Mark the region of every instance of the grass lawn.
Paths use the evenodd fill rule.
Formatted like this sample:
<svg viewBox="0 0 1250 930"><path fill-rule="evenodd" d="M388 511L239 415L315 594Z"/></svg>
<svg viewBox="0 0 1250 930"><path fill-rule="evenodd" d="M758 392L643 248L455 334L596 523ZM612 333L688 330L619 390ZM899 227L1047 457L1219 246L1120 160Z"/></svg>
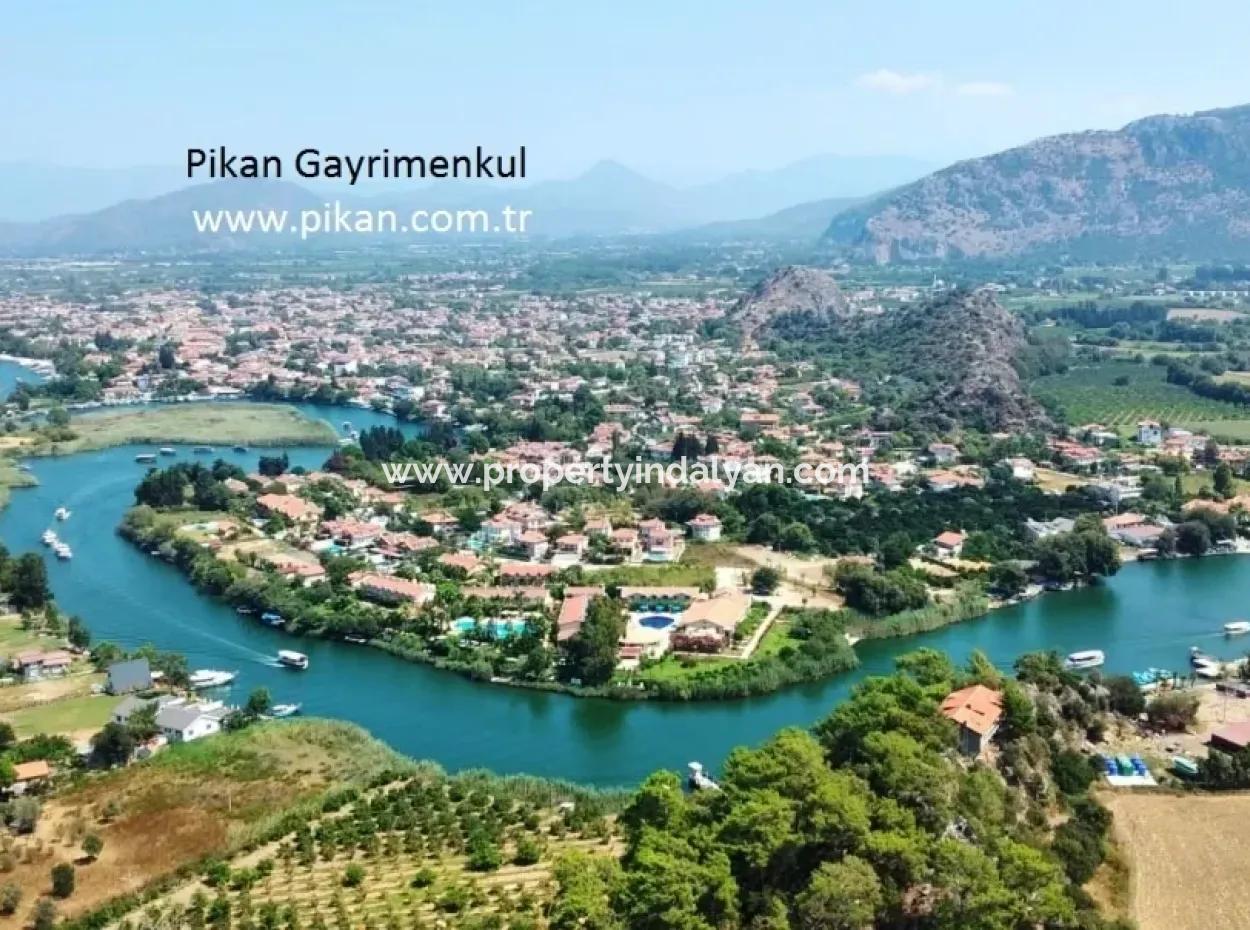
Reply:
<svg viewBox="0 0 1250 930"><path fill-rule="evenodd" d="M630 586L667 586L712 588L716 580L712 564L688 564L682 562L676 563L645 565L624 565L601 568L590 567L586 575L596 584Z"/></svg>
<svg viewBox="0 0 1250 930"><path fill-rule="evenodd" d="M637 673L635 679L647 682L691 680L728 664L742 661L735 659L713 658L684 661L668 653L658 662Z"/></svg>
<svg viewBox="0 0 1250 930"><path fill-rule="evenodd" d="M51 443L44 439L38 451L54 454L64 454L134 443L179 443L242 444L252 446L329 445L336 441L334 430L329 424L307 418L292 408L280 405L198 403L165 406L154 410L124 409L81 414L72 418L70 428L77 438L63 442Z"/></svg>
<svg viewBox="0 0 1250 930"><path fill-rule="evenodd" d="M7 713L6 717L14 727L19 738L27 738L41 733L67 735L87 730L99 730L109 719L119 699L105 695L88 695L63 699Z"/></svg>
<svg viewBox="0 0 1250 930"><path fill-rule="evenodd" d="M36 633L22 628L19 616L15 614L0 616L0 654L8 657L15 653L28 649L43 648L46 642Z"/></svg>

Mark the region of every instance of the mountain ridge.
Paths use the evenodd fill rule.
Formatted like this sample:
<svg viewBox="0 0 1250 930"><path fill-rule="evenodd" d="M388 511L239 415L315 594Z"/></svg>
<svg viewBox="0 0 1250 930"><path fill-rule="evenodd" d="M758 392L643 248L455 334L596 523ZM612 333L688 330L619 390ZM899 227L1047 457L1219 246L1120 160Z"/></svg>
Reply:
<svg viewBox="0 0 1250 930"><path fill-rule="evenodd" d="M1250 254L1250 104L1182 115L1156 115L1136 120L1117 130L1093 130L1052 136L987 156L961 161L834 217L824 235L825 243L854 256L879 262L967 259L1005 259L1029 255L1067 255L1076 258L1168 257L1233 257Z"/></svg>

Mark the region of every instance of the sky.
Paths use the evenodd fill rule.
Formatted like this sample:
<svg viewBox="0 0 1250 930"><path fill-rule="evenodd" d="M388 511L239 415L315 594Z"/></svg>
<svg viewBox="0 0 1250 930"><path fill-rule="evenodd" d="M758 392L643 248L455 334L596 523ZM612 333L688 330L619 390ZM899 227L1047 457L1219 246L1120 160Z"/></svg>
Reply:
<svg viewBox="0 0 1250 930"><path fill-rule="evenodd" d="M568 177L607 157L671 183L692 183L742 169L769 169L816 154L907 155L937 163L983 154L1061 131L1114 127L1150 113L1193 111L1250 102L1250 5L1243 0L1174 2L1102 0L1033 2L965 0L891 2L689 0L600 2L259 2L167 3L134 2L66 3L5 3L0 48L0 160L97 167L183 164L187 147L228 146L232 151L292 155L305 145L348 154L456 152L479 144L504 149L527 145L532 178Z"/></svg>

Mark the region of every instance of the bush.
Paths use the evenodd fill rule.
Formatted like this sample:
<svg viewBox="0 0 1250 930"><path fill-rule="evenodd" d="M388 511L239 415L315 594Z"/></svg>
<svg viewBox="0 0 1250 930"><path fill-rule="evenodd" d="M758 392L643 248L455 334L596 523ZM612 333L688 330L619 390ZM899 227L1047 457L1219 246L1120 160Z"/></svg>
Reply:
<svg viewBox="0 0 1250 930"><path fill-rule="evenodd" d="M52 894L59 898L68 898L74 892L76 881L76 875L74 867L67 863L59 863L51 869Z"/></svg>
<svg viewBox="0 0 1250 930"><path fill-rule="evenodd" d="M1097 775L1089 759L1074 750L1064 750L1054 756L1052 762L1052 772L1056 786L1063 793L1069 795L1083 794Z"/></svg>
<svg viewBox="0 0 1250 930"><path fill-rule="evenodd" d="M1150 723L1160 729L1171 731L1185 731L1196 721L1199 705L1199 698L1192 693L1171 692L1158 695L1148 705L1146 711Z"/></svg>
<svg viewBox="0 0 1250 930"><path fill-rule="evenodd" d="M0 887L0 914L5 915L11 915L15 913L20 903L22 896L22 890L17 884L10 882Z"/></svg>
<svg viewBox="0 0 1250 930"><path fill-rule="evenodd" d="M521 866L536 864L540 859L542 854L542 846L533 837L523 836L517 842L514 863Z"/></svg>
<svg viewBox="0 0 1250 930"><path fill-rule="evenodd" d="M410 883L412 888L425 888L430 886L437 880L437 874L431 869L427 867L419 870L413 877Z"/></svg>

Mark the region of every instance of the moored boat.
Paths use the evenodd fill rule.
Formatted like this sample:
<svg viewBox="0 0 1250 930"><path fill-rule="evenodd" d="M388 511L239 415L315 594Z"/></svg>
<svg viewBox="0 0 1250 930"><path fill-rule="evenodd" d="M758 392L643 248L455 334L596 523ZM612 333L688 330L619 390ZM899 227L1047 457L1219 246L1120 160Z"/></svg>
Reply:
<svg viewBox="0 0 1250 930"><path fill-rule="evenodd" d="M196 445L192 451L197 454L210 454L214 451L213 447L205 445Z"/></svg>
<svg viewBox="0 0 1250 930"><path fill-rule="evenodd" d="M1105 663L1105 653L1100 650L1087 650L1070 653L1066 658L1064 664L1068 670L1079 670L1100 667Z"/></svg>
<svg viewBox="0 0 1250 930"><path fill-rule="evenodd" d="M62 506L57 508L54 512L54 517L58 520L63 521L68 519L71 514L70 510Z"/></svg>
<svg viewBox="0 0 1250 930"><path fill-rule="evenodd" d="M301 705L297 703L289 704L276 704L271 709L269 715L274 718L284 718L293 716L299 713L301 709Z"/></svg>
<svg viewBox="0 0 1250 930"><path fill-rule="evenodd" d="M277 654L278 662L282 665L290 668L302 670L308 668L309 664L309 660L307 656L301 653L289 650L280 650Z"/></svg>
<svg viewBox="0 0 1250 930"><path fill-rule="evenodd" d="M279 614L272 612L266 612L261 615L260 619L263 624L273 627L280 627L284 625L285 621Z"/></svg>
<svg viewBox="0 0 1250 930"><path fill-rule="evenodd" d="M197 690L220 687L230 684L238 676L233 672L210 669L200 669L191 673L189 680L190 687Z"/></svg>
<svg viewBox="0 0 1250 930"><path fill-rule="evenodd" d="M138 463L153 463L158 459L155 453L140 453L135 456L135 461Z"/></svg>
<svg viewBox="0 0 1250 930"><path fill-rule="evenodd" d="M177 454L176 450L172 447L166 446L159 449L159 454L166 456L173 456Z"/></svg>
<svg viewBox="0 0 1250 930"><path fill-rule="evenodd" d="M62 560L71 560L73 556L72 548L61 540L52 544L52 548L56 556Z"/></svg>
<svg viewBox="0 0 1250 930"><path fill-rule="evenodd" d="M51 546L59 541L56 533L51 529L46 529L41 536L41 542L46 546Z"/></svg>
<svg viewBox="0 0 1250 930"><path fill-rule="evenodd" d="M1244 620L1229 621L1223 625L1223 630L1226 635L1238 635L1250 632L1250 621Z"/></svg>

